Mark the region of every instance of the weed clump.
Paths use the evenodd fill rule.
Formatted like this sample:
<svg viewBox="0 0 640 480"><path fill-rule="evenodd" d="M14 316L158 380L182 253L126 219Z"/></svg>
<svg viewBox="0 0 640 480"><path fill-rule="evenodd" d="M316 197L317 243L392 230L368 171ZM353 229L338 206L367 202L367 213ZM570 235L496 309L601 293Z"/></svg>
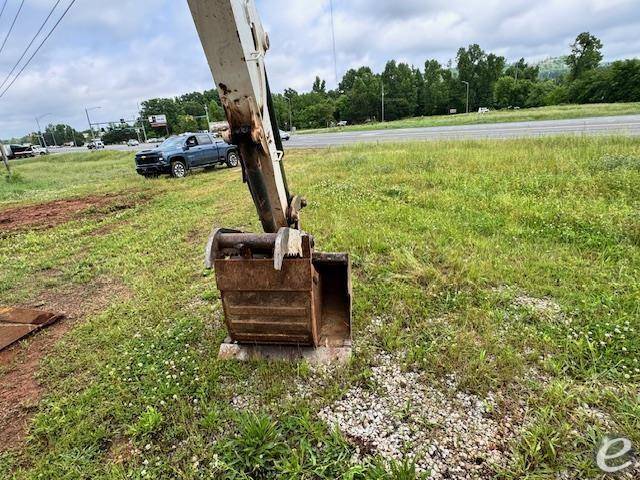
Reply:
<svg viewBox="0 0 640 480"><path fill-rule="evenodd" d="M6 183L13 184L22 184L26 183L26 179L19 173L15 172L13 172L9 175L10 174L4 174L3 176Z"/></svg>
<svg viewBox="0 0 640 480"><path fill-rule="evenodd" d="M602 156L597 164L600 170L608 171L621 170L631 170L640 171L640 157L631 155L611 154L606 154Z"/></svg>

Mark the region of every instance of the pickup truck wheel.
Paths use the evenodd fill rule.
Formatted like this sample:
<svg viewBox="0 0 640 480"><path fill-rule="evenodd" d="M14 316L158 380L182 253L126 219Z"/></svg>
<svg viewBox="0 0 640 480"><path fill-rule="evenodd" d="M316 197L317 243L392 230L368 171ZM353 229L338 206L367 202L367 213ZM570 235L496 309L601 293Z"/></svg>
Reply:
<svg viewBox="0 0 640 480"><path fill-rule="evenodd" d="M171 173L173 177L178 178L184 178L187 174L187 169L185 163L182 161L174 161L171 165Z"/></svg>
<svg viewBox="0 0 640 480"><path fill-rule="evenodd" d="M226 163L229 168L234 168L238 166L239 162L239 157L237 152L233 151L227 155L227 158Z"/></svg>

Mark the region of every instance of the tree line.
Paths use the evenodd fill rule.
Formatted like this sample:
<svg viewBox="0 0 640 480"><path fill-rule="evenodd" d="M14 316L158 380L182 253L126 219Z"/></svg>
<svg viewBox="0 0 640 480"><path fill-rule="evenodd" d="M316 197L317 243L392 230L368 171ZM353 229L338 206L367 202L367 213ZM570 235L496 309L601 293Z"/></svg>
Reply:
<svg viewBox="0 0 640 480"><path fill-rule="evenodd" d="M465 112L467 108L467 81L469 85L468 111L477 111L480 107L495 108L519 108L581 103L604 103L640 101L640 60L636 59L618 61L602 66L602 41L586 31L577 36L569 54L564 59L568 72L550 79L541 74L538 66L528 64L523 58L508 66L504 57L484 51L477 43L458 50L455 60L443 65L436 60L426 60L421 69L406 63L388 62L381 73L374 73L370 67L365 66L347 71L336 90L326 91L325 82L316 77L311 92L301 94L289 88L274 98L279 124L288 127L292 124L298 128L319 128L341 121L353 123L382 120L384 90L384 120L395 120L403 118Z"/></svg>
<svg viewBox="0 0 640 480"><path fill-rule="evenodd" d="M353 124L383 120L383 90L384 92L384 120L390 121L410 117L459 113L467 111L467 81L469 111L477 111L479 107L496 108L524 108L576 103L595 103L640 101L640 59L618 61L602 66L602 42L592 34L585 32L577 36L569 54L562 58L566 65L565 72L550 75L541 74L539 66L529 64L522 58L515 63L507 64L505 57L483 50L477 43L458 50L455 59L444 65L433 59L426 60L421 69L403 62L389 61L382 72L376 73L368 66L347 70L336 89L328 90L325 81L316 77L310 91L302 93L290 88L273 95L278 124L283 128L321 128L343 121ZM166 128L152 129L147 120L148 116L162 114L167 116L169 133L206 130L207 110L211 122L225 119L217 90L213 89L202 92L193 92L178 97L149 99L142 103L141 118L151 136L165 136Z"/></svg>
<svg viewBox="0 0 640 480"><path fill-rule="evenodd" d="M372 121L395 120L409 117L438 115L476 110L481 107L494 108L524 108L566 104L627 102L640 101L640 59L623 60L602 65L602 42L588 31L577 36L568 55L563 58L565 70L555 69L552 75L540 71L539 66L529 64L523 59L508 65L504 57L484 50L476 43L458 50L455 59L444 65L433 59L426 60L420 68L403 62L389 61L382 72L376 73L368 66L347 70L336 89L328 90L325 81L317 77L309 92L302 93L292 89L273 95L278 124L288 130L294 126L299 129L324 127L343 121L354 124ZM118 143L138 136L137 129L143 126L149 138L207 129L207 121L223 121L225 117L217 90L212 89L169 98L155 98L143 101L136 124L118 123L101 128L100 135L108 143ZM43 134L47 144L67 142L74 141L79 144L84 140L83 135L67 125L49 125ZM148 121L148 116L166 114L168 127L152 128ZM31 143L38 143L32 134Z"/></svg>

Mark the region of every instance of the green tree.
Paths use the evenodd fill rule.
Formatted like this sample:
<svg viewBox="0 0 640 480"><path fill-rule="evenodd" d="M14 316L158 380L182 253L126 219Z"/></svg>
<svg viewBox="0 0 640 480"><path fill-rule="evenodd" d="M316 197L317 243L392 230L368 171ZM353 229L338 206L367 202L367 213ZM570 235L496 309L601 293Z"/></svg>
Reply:
<svg viewBox="0 0 640 480"><path fill-rule="evenodd" d="M421 97L419 101L421 115L434 115L447 113L449 106L450 94L449 89L450 85L447 81L448 76L440 63L436 60L427 60L425 63L424 72L422 76L423 81L423 85L420 91Z"/></svg>
<svg viewBox="0 0 640 480"><path fill-rule="evenodd" d="M225 112L219 103L215 100L211 100L209 104L209 116L211 121L214 122L222 121L226 120Z"/></svg>
<svg viewBox="0 0 640 480"><path fill-rule="evenodd" d="M550 105L550 96L556 87L556 84L550 80L546 80L532 83L525 105L527 107L537 107Z"/></svg>
<svg viewBox="0 0 640 480"><path fill-rule="evenodd" d="M385 119L392 120L403 118L415 115L418 103L418 91L415 80L414 68L405 63L397 63L393 60L388 62L382 75L385 91Z"/></svg>
<svg viewBox="0 0 640 480"><path fill-rule="evenodd" d="M109 129L103 134L101 136L102 141L106 144L117 144L125 142L131 139L138 139L137 132L132 128L128 126L122 128L119 127L115 128Z"/></svg>
<svg viewBox="0 0 640 480"><path fill-rule="evenodd" d="M547 105L560 105L565 104L570 102L568 87L564 84L558 84L547 96Z"/></svg>
<svg viewBox="0 0 640 480"><path fill-rule="evenodd" d="M498 56L492 53L488 54L479 47L476 43L466 48L459 48L457 56L457 65L459 80L463 80L469 82L470 98L470 110L474 110L480 107L487 107L493 105L494 95L494 84L503 74L505 63L504 57ZM458 90L462 90L462 85L460 85Z"/></svg>
<svg viewBox="0 0 640 480"><path fill-rule="evenodd" d="M175 133L196 132L199 128L198 123L194 117L190 115L181 115L178 119L177 123L174 129Z"/></svg>
<svg viewBox="0 0 640 480"><path fill-rule="evenodd" d="M311 128L328 127L334 119L333 114L335 110L335 105L333 101L326 99L315 102L304 109L301 116L301 125Z"/></svg>
<svg viewBox="0 0 640 480"><path fill-rule="evenodd" d="M525 62L524 58L521 58L519 61L511 65L509 65L505 71L505 75L512 77L517 80L524 79L534 82L538 80L540 70L538 66L531 66Z"/></svg>
<svg viewBox="0 0 640 480"><path fill-rule="evenodd" d="M370 67L364 66L356 70L354 69L349 70L344 74L343 78L339 84L339 90L344 93L348 92L352 89L357 78L368 75L373 75L373 72Z"/></svg>
<svg viewBox="0 0 640 480"><path fill-rule="evenodd" d="M500 108L513 107L524 107L528 98L533 84L530 80L524 79L517 81L512 76L503 76L496 81L494 85L494 97L495 105Z"/></svg>
<svg viewBox="0 0 640 480"><path fill-rule="evenodd" d="M381 111L381 80L379 76L375 75L368 69L361 69L354 81L352 87L346 94L346 100L343 107L344 111L341 111L341 119L349 121L351 123L360 123L373 118L379 118Z"/></svg>
<svg viewBox="0 0 640 480"><path fill-rule="evenodd" d="M80 145L84 145L84 138L81 133L77 131L70 126L65 124L55 124L57 125L49 124L42 133L47 145L62 145L66 143L73 142L75 137L76 144Z"/></svg>
<svg viewBox="0 0 640 480"><path fill-rule="evenodd" d="M607 102L610 95L610 69L602 68L598 68L583 72L579 78L568 84L568 97L572 103L602 103Z"/></svg>
<svg viewBox="0 0 640 480"><path fill-rule="evenodd" d="M608 101L615 102L640 102L640 59L633 59L629 60L619 61L614 62L610 65L609 90L609 94Z"/></svg>
<svg viewBox="0 0 640 480"><path fill-rule="evenodd" d="M316 76L315 80L312 87L312 92L322 94L326 94L326 84L325 80L321 80L319 76Z"/></svg>
<svg viewBox="0 0 640 480"><path fill-rule="evenodd" d="M166 129L162 127L153 130L147 121L148 117L155 115L166 115L169 129L169 131L175 133L178 122L178 117L183 114L177 102L171 98L155 98L142 102L142 116L145 122L149 135L152 136L150 132L155 132L153 135L161 136L166 134Z"/></svg>
<svg viewBox="0 0 640 480"><path fill-rule="evenodd" d="M597 68L603 57L601 51L603 44L598 38L588 32L583 32L578 35L575 41L571 46L571 54L567 57L566 62L570 70L570 79L573 80L580 78L586 72Z"/></svg>

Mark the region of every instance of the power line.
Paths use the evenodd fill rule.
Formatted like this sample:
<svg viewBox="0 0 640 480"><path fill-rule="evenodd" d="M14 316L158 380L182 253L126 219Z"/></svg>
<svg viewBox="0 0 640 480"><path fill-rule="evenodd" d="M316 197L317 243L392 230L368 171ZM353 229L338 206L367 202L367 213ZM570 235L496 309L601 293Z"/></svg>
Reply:
<svg viewBox="0 0 640 480"><path fill-rule="evenodd" d="M25 0L22 0L20 5L13 20L9 29L1 46L0 47L0 54L4 48L9 37L14 27L18 17L22 9L25 2Z"/></svg>
<svg viewBox="0 0 640 480"><path fill-rule="evenodd" d="M333 55L334 65L334 70L336 86L338 85L337 61L336 50L335 26L334 21L333 4L333 0L329 0L330 7L332 30Z"/></svg>
<svg viewBox="0 0 640 480"><path fill-rule="evenodd" d="M60 17L30 57L13 79L4 89L0 94L0 98L2 98L24 71L48 39L52 34L74 4L77 0L72 0Z"/></svg>
<svg viewBox="0 0 640 480"><path fill-rule="evenodd" d="M8 1L9 0L5 0L3 5L2 8L1 10L0 8L0 20L2 16L2 14L3 14Z"/></svg>
<svg viewBox="0 0 640 480"><path fill-rule="evenodd" d="M20 57L6 77L0 86L0 90L1 90L14 72L29 50L37 38L44 28L46 24L50 18L61 1L62 0L57 0L42 24Z"/></svg>

